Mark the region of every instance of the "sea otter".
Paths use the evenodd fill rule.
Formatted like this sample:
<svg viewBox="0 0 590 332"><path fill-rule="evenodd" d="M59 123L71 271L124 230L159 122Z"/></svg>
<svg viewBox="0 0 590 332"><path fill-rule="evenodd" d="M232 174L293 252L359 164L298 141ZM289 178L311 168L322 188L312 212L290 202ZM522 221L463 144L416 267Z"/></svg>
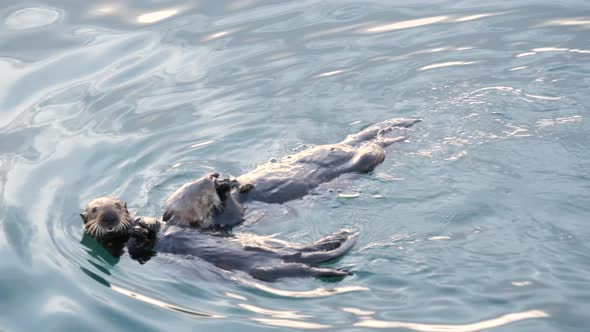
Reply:
<svg viewBox="0 0 590 332"><path fill-rule="evenodd" d="M158 232L162 223L155 218L134 216L129 213L126 203L114 197L99 197L88 203L84 211L80 215L84 223L83 227L85 234L94 238L114 257L120 257L124 252L126 246L131 257L141 263L145 262L155 255L154 247L156 242Z"/></svg>
<svg viewBox="0 0 590 332"><path fill-rule="evenodd" d="M420 121L419 119L398 118L388 120L372 125L357 133L347 136L341 143L315 146L278 160L266 163L253 170L234 179L218 179L218 174L196 180L182 186L166 200L163 220L178 225L208 227L226 227L238 224L242 221L243 209L241 205L253 200L269 203L281 203L303 197L320 184L334 179L342 174L351 172L366 173L371 171L385 159L385 147L408 138L406 128Z"/></svg>
<svg viewBox="0 0 590 332"><path fill-rule="evenodd" d="M222 269L230 271L236 270L245 272L258 280L271 281L288 277L343 277L349 274L347 271L315 266L338 258L350 251L356 242L358 234L345 229L307 245L301 245L268 237L245 234L231 235L225 232L211 233L198 228L170 225L152 218L132 216L128 211L125 202L113 197L101 197L89 202L81 216L84 222L85 233L94 238L114 256L122 255L125 245L133 258L143 263L150 259L155 253L167 253L197 257ZM202 189L198 186L189 187L188 192L195 188Z"/></svg>

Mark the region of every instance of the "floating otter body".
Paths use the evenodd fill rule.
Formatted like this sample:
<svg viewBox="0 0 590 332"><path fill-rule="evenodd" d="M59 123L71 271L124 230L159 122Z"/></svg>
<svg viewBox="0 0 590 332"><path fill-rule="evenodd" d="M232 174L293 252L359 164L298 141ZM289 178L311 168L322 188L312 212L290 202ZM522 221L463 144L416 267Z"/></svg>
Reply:
<svg viewBox="0 0 590 332"><path fill-rule="evenodd" d="M219 268L230 271L243 271L260 280L271 281L287 277L345 277L349 272L330 268L321 268L314 265L337 259L350 251L356 242L357 233L345 230L333 234L307 245L301 245L272 238L250 234L231 236L226 233L209 233L197 228L168 225L153 218L131 216L127 210L125 202L111 197L101 197L90 202L82 215L85 232L96 239L114 256L120 256L123 252L123 247L127 247L131 257L143 263L150 259L156 252L194 256L211 263ZM187 194L195 194L190 189L203 189L196 185L185 188Z"/></svg>
<svg viewBox="0 0 590 332"><path fill-rule="evenodd" d="M255 200L270 203L281 203L302 197L321 184L348 172L370 172L385 159L384 147L408 138L395 129L407 128L420 120L414 119L391 119L371 126L356 134L350 135L340 143L313 147L277 161L264 164L254 170L235 179L219 179L219 174L212 174L182 186L166 199L163 223L150 218L130 216L123 201L112 198L100 198L90 202L82 216L87 233L95 237L102 243L124 239L130 254L161 252L196 256L222 269L245 271L255 278L263 280L274 280L286 277L341 277L347 275L346 271L317 267L313 265L336 259L350 251L356 242L357 234L349 231L340 231L308 245L301 245L253 235L245 236L215 236L203 230L226 230L242 222L243 212L242 204ZM160 231L157 225L165 224Z"/></svg>
<svg viewBox="0 0 590 332"><path fill-rule="evenodd" d="M394 143L407 139L407 133L397 129L410 127L420 119L391 119L373 125L356 134L350 135L341 143L316 146L287 157L273 163L269 162L260 166L252 171L236 178L241 187L238 197L240 201L255 200L270 203L281 203L302 197L322 183L327 182L345 173L366 173L371 171L385 159L385 153L384 148Z"/></svg>
<svg viewBox="0 0 590 332"><path fill-rule="evenodd" d="M234 180L227 179L219 180L217 174L213 174L208 182L206 177L182 186L166 200L164 220L175 224L208 227L212 225L232 226L241 223L243 210L240 205L252 200L270 203L282 203L303 197L319 185L334 179L345 173L366 173L371 171L385 159L385 147L408 138L406 129L420 120L402 118L387 120L373 125L355 134L350 135L340 143L312 147L274 162L265 163L254 170L238 177ZM187 190L199 186L203 191Z"/></svg>

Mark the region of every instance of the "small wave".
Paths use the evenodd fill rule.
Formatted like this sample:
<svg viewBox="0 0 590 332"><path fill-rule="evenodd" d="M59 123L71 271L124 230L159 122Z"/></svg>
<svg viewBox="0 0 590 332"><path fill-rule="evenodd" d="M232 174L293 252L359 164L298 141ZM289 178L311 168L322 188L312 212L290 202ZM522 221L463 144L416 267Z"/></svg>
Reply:
<svg viewBox="0 0 590 332"><path fill-rule="evenodd" d="M58 20L61 16L60 12L55 9L49 8L26 8L15 11L5 19L5 24L9 29L18 30L22 30L43 27L52 24Z"/></svg>
<svg viewBox="0 0 590 332"><path fill-rule="evenodd" d="M578 115L573 115L575 116L546 119L541 119L536 122L537 127L539 128L543 128L551 126L566 124L573 123L577 123L582 121L582 116Z"/></svg>
<svg viewBox="0 0 590 332"><path fill-rule="evenodd" d="M447 325L427 324L415 323L396 321L365 320L354 324L354 326L359 327L384 328L404 328L416 331L425 332L474 332L498 327L523 320L538 318L545 318L550 316L546 312L537 310L528 311L508 314L492 319L470 324Z"/></svg>
<svg viewBox="0 0 590 332"><path fill-rule="evenodd" d="M158 300L145 295L140 294L114 285L109 286L115 291L122 294L136 299L156 306L171 310L189 314L196 316L202 317L215 318L225 318L225 316L205 312L197 311Z"/></svg>
<svg viewBox="0 0 590 332"><path fill-rule="evenodd" d="M303 329L323 329L332 327L333 326L323 324L307 322L296 321L294 320L278 319L256 318L252 318L252 320L266 325L281 327L285 327Z"/></svg>
<svg viewBox="0 0 590 332"><path fill-rule="evenodd" d="M278 296L294 298L317 298L326 297L346 293L358 291L368 291L370 288L355 285L351 286L338 287L334 288L316 288L312 290L304 291L296 291L282 290L274 288L249 280L242 278L237 278L239 282L262 291Z"/></svg>

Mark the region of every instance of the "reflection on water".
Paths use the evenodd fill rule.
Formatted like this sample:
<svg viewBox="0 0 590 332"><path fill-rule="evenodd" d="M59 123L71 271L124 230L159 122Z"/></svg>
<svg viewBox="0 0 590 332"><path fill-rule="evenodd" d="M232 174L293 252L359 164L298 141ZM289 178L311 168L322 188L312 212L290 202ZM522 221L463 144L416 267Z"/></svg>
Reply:
<svg viewBox="0 0 590 332"><path fill-rule="evenodd" d="M590 19L589 19L585 17L580 17L582 18L567 18L561 19L549 20L543 23L542 22L542 26L579 26L586 27L586 28L590 27Z"/></svg>
<svg viewBox="0 0 590 332"><path fill-rule="evenodd" d="M108 15L113 14L122 10L122 5L118 4L109 4L105 5L100 5L89 11L91 14L102 15Z"/></svg>
<svg viewBox="0 0 590 332"><path fill-rule="evenodd" d="M521 312L508 314L492 319L470 324L460 325L446 325L426 324L390 321L381 321L368 319L355 324L354 326L362 327L383 328L404 328L415 331L426 332L475 332L498 327L519 321L528 319L549 317L549 315L542 311L527 311L525 312Z"/></svg>
<svg viewBox="0 0 590 332"><path fill-rule="evenodd" d="M418 69L420 71L428 70L447 67L454 66L463 66L478 63L478 61L452 61L448 62L440 63L424 66Z"/></svg>
<svg viewBox="0 0 590 332"><path fill-rule="evenodd" d="M238 31L238 30L233 29L235 30L229 30L217 32L207 36L202 39L203 42L209 41L221 38L226 37Z"/></svg>
<svg viewBox="0 0 590 332"><path fill-rule="evenodd" d="M503 14L504 13L485 13L483 14L478 14L465 16L461 17L443 16L428 17L424 18L410 20L397 22L389 24L372 27L365 30L366 32L371 33L381 33L388 32L405 29L413 28L440 23L458 23L477 20L489 17L491 17Z"/></svg>
<svg viewBox="0 0 590 332"><path fill-rule="evenodd" d="M517 54L516 57L525 57L533 55L536 55L537 53L550 52L566 52L582 54L590 54L590 50L580 49L573 49L557 47L542 47L540 48L535 48L530 51L532 52L525 52Z"/></svg>
<svg viewBox="0 0 590 332"><path fill-rule="evenodd" d="M590 277L587 222L590 217L588 127L590 55L588 40L590 3L586 1L489 1L485 2L427 1L278 1L256 0L183 1L125 1L5 0L0 9L0 251L1 331L172 330L208 329L219 330L384 328L423 331L586 331ZM194 258L159 255L141 267L126 255L115 260L83 240L79 211L93 196L120 195L138 215L160 216L163 199L181 184L213 171L235 177L269 160L281 158L303 144L332 143L375 122L401 116L424 119L411 133L409 141L392 146L384 163L371 174L346 177L322 187L307 198L278 206L256 205L256 216L235 233L254 233L272 240L305 243L341 228L359 229L358 247L334 264L354 273L338 282L307 279L263 283L221 270Z"/></svg>
<svg viewBox="0 0 590 332"><path fill-rule="evenodd" d="M322 324L314 323L297 321L282 319L255 318L252 318L252 320L260 323L265 325L281 327L285 327L299 329L323 329L332 327L333 326Z"/></svg>
<svg viewBox="0 0 590 332"><path fill-rule="evenodd" d="M7 28L16 30L37 28L51 24L55 22L59 19L60 13L54 9L46 8L26 8L15 11L5 18L4 24Z"/></svg>
<svg viewBox="0 0 590 332"><path fill-rule="evenodd" d="M458 51L464 51L473 49L474 47L465 46L467 47L440 47L429 49L414 51L406 54L394 56L384 57L377 57L372 60L377 61L381 60L386 61L394 61L405 60L409 58L413 57L417 55L435 53L441 52Z"/></svg>
<svg viewBox="0 0 590 332"><path fill-rule="evenodd" d="M556 125L560 125L572 123L581 122L583 118L582 116L578 115L573 115L575 116L561 118L547 119L541 119L536 122L537 127L542 128L543 128Z"/></svg>
<svg viewBox="0 0 590 332"><path fill-rule="evenodd" d="M258 314L267 315L275 318L286 319L306 319L312 316L299 314L297 311L290 311L286 310L286 311L266 309L254 306L249 304L242 303L238 305L238 306L244 309Z"/></svg>
<svg viewBox="0 0 590 332"><path fill-rule="evenodd" d="M481 19L483 18L490 17L502 14L500 13L485 13L483 14L478 14L465 16L457 18L453 21L458 22L464 22Z"/></svg>
<svg viewBox="0 0 590 332"><path fill-rule="evenodd" d="M557 47L544 47L540 48L535 48L531 50L536 53L545 52L567 52L583 54L590 54L590 50L578 49L572 49Z"/></svg>
<svg viewBox="0 0 590 332"><path fill-rule="evenodd" d="M163 10L142 14L138 16L137 17L137 22L140 23L146 23L146 24L158 22L167 19L176 15L181 11L178 9L166 9L168 10Z"/></svg>
<svg viewBox="0 0 590 332"><path fill-rule="evenodd" d="M359 309L357 308L348 307L346 308L342 308L342 311L353 314L359 316L370 316L376 313L373 311Z"/></svg>
<svg viewBox="0 0 590 332"><path fill-rule="evenodd" d="M336 71L332 71L323 73L316 75L316 78L326 77L331 76L337 75L342 73L346 71L342 70L334 70Z"/></svg>
<svg viewBox="0 0 590 332"><path fill-rule="evenodd" d="M418 19L405 21L384 25L373 27L366 30L366 32L371 33L379 33L388 32L396 30L405 29L423 26L441 22L445 21L449 18L446 16L438 16L434 17L424 18Z"/></svg>
<svg viewBox="0 0 590 332"><path fill-rule="evenodd" d="M237 279L242 283L249 286L273 295L291 298L316 298L333 296L350 292L367 291L370 289L362 286L349 286L329 288L316 288L311 290L299 291L294 291L278 289L265 284L260 283L247 279Z"/></svg>
<svg viewBox="0 0 590 332"><path fill-rule="evenodd" d="M152 298L148 296L137 293L117 286L111 285L110 288L115 291L122 294L144 302L148 303L152 305L171 310L177 311L182 313L189 314L194 316L212 318L224 318L224 316L220 315L202 312L197 311L186 308L168 303Z"/></svg>
<svg viewBox="0 0 590 332"><path fill-rule="evenodd" d="M228 292L225 292L225 295L228 297L239 300L243 301L247 301L247 298L241 295Z"/></svg>

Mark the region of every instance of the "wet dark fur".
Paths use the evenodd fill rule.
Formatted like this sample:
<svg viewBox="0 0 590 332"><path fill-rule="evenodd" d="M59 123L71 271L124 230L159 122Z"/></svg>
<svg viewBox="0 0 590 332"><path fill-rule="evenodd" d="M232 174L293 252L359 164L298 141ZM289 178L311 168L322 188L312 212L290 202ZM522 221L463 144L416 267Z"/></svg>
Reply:
<svg viewBox="0 0 590 332"><path fill-rule="evenodd" d="M236 179L241 189L234 194L239 202L244 202L251 200L261 201L269 203L283 203L290 200L301 198L322 183L330 181L345 173L366 173L371 171L385 159L385 147L408 138L407 128L421 120L401 118L386 120L370 126L359 132L348 136L341 143L315 146L286 157L274 162L265 163L254 170L240 176Z"/></svg>
<svg viewBox="0 0 590 332"><path fill-rule="evenodd" d="M115 198L105 197L92 201L86 209L92 211L92 218L97 219L93 222L114 223L126 220L131 220L132 227L123 231L96 238L112 255L118 257L123 253L123 247L127 247L131 257L143 263L153 257L155 252L194 256L209 262L222 269L230 271L236 270L246 272L256 279L271 281L287 277L345 277L349 272L328 268L321 268L314 265L337 259L351 250L356 241L356 233L344 231L330 235L306 246L254 235L233 236L224 232L212 233L196 228L158 223L163 226L161 230L146 222L152 218L140 217L132 218L125 208L120 214L118 220L112 220L110 211L116 204L121 205L121 201ZM86 226L89 215L81 214ZM100 219L104 216L108 216L108 220ZM91 236L98 233L86 233Z"/></svg>

